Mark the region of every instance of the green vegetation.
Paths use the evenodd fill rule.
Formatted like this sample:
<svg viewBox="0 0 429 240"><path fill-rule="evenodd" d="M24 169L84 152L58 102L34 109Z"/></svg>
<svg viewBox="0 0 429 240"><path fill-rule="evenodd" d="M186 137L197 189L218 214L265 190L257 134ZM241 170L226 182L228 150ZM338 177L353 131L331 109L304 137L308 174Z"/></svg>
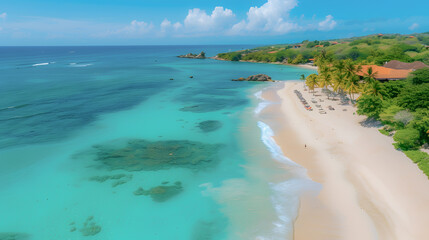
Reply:
<svg viewBox="0 0 429 240"><path fill-rule="evenodd" d="M288 44L268 46L234 52L218 54L218 57L226 60L235 61L243 60L245 61L268 62L280 62L292 64L297 64L309 62L311 58L314 58L319 55L321 51L325 51L329 55L335 60L351 59L356 63L372 64L381 65L390 60L397 60L405 62L421 61L429 65L429 50L424 46L429 44L429 33L419 33L421 34L405 35L395 34L382 36L378 35L374 35L345 39L340 39L328 41L304 41L298 44Z"/></svg>
<svg viewBox="0 0 429 240"><path fill-rule="evenodd" d="M402 129L397 131L393 137L393 139L398 143L395 143L395 147L399 148L403 150L411 150L416 149L420 146L419 141L419 134L418 130L410 128L405 128L407 129Z"/></svg>
<svg viewBox="0 0 429 240"><path fill-rule="evenodd" d="M363 95L357 102L358 109L357 112L360 115L366 115L373 118L378 118L383 109L383 105L381 97L368 95Z"/></svg>
<svg viewBox="0 0 429 240"><path fill-rule="evenodd" d="M404 152L413 162L417 164L420 169L428 176L429 176L429 155L428 153L417 150L412 150L410 151L404 151Z"/></svg>
<svg viewBox="0 0 429 240"><path fill-rule="evenodd" d="M412 82L414 84L416 84L429 83L429 68L421 68L423 69L419 69L413 72L409 78Z"/></svg>
<svg viewBox="0 0 429 240"><path fill-rule="evenodd" d="M383 135L390 136L390 132L388 132L388 131L383 129L379 129L379 132L383 134Z"/></svg>

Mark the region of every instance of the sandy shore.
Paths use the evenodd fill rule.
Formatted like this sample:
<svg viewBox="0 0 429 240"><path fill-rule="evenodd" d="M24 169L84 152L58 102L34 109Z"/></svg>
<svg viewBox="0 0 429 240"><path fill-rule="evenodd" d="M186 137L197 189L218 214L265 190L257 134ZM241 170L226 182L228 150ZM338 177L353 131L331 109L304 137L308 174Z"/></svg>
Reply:
<svg viewBox="0 0 429 240"><path fill-rule="evenodd" d="M268 124L272 126L276 134L276 141L282 148L286 156L308 169L308 174L311 179L324 185L317 197L311 195L302 197L298 217L295 222L294 240L322 240L326 239L357 240L385 239L390 240L418 240L429 239L429 180L414 163L401 152L395 150L392 145L392 139L379 133L376 127L363 127L360 123L366 117L355 115L355 108L350 105L340 105L338 101L329 100L318 88L317 92L320 96L313 97L308 91L303 91L303 82L287 82L281 90L268 90L264 95L273 95L273 91L277 93L280 104L272 105L270 112L278 112L270 115ZM295 89L300 91L313 108L317 108L310 100L314 97L328 114L320 114L318 110L312 111L305 110L295 93ZM332 105L336 110L328 110L327 105Z"/></svg>

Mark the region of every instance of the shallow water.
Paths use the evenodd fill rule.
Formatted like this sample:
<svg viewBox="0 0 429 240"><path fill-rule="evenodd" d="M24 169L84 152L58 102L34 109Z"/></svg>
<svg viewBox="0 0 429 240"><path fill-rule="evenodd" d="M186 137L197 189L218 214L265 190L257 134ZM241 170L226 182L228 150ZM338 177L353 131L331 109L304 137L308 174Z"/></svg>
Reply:
<svg viewBox="0 0 429 240"><path fill-rule="evenodd" d="M214 239L283 239L291 235L291 225L300 185L299 167L278 168L286 163L276 163L264 140L268 139L265 129L261 134L254 111L257 101L252 93L268 85L263 83L232 82L231 79L258 73L267 73L275 79L297 79L301 73L308 74L313 71L288 66L203 60L182 59L174 57L182 53L205 51L210 55L220 52L245 48L249 46L161 46L157 47L42 47L0 48L0 214L0 234L19 233L25 239Z"/></svg>

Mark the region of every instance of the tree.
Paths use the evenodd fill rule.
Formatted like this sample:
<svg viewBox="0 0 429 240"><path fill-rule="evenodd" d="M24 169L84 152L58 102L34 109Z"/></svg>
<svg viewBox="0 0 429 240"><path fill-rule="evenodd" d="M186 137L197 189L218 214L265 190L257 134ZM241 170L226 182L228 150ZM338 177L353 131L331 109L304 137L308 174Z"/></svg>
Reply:
<svg viewBox="0 0 429 240"><path fill-rule="evenodd" d="M363 78L366 84L370 84L376 81L375 77L377 73L378 72L374 72L372 67L370 67L366 70L368 71L364 73L364 77Z"/></svg>
<svg viewBox="0 0 429 240"><path fill-rule="evenodd" d="M397 98L399 106L406 108L412 111L414 111L419 108L429 108L429 83L424 84L416 85L415 85L405 88Z"/></svg>
<svg viewBox="0 0 429 240"><path fill-rule="evenodd" d="M296 56L296 57L292 62L292 64L298 64L305 63L306 61L303 56L304 55L300 54Z"/></svg>
<svg viewBox="0 0 429 240"><path fill-rule="evenodd" d="M361 71L362 67L359 65L355 65L350 59L346 59L344 63L345 66L346 78L350 79L360 71Z"/></svg>
<svg viewBox="0 0 429 240"><path fill-rule="evenodd" d="M357 106L358 108L357 113L360 115L365 115L372 118L378 118L380 113L381 113L383 108L383 104L381 98L380 98L376 96L362 95L357 101Z"/></svg>
<svg viewBox="0 0 429 240"><path fill-rule="evenodd" d="M317 81L317 75L315 74L310 74L306 79L306 84L309 88L309 89L313 91L313 96L314 94L314 88L317 87L318 82Z"/></svg>
<svg viewBox="0 0 429 240"><path fill-rule="evenodd" d="M414 114L413 112L414 118L409 124L411 127L419 131L420 136L420 140L429 143L429 109L418 109Z"/></svg>
<svg viewBox="0 0 429 240"><path fill-rule="evenodd" d="M398 143L394 144L396 148L399 148L403 150L411 150L416 149L418 148L420 144L419 140L420 136L418 130L411 128L405 128L407 129L402 129L397 131L393 137L393 139Z"/></svg>
<svg viewBox="0 0 429 240"><path fill-rule="evenodd" d="M326 65L325 64L319 67L320 71L319 76L319 86L322 87L326 88L331 85L331 83L332 77L330 68Z"/></svg>
<svg viewBox="0 0 429 240"><path fill-rule="evenodd" d="M359 84L360 79L359 76L355 75L352 75L352 77L347 79L346 84L346 89L345 89L349 94L352 100L354 100L354 94L359 92L360 87Z"/></svg>
<svg viewBox="0 0 429 240"><path fill-rule="evenodd" d="M401 92L404 88L406 84L405 81L389 81L387 82L382 84L384 89L385 90L381 92L383 95L383 99L389 99L396 98Z"/></svg>
<svg viewBox="0 0 429 240"><path fill-rule="evenodd" d="M418 84L429 83L429 68L421 68L423 69L419 69L411 73L411 74L409 77L410 80L411 78L412 83L417 85Z"/></svg>
<svg viewBox="0 0 429 240"><path fill-rule="evenodd" d="M371 82L367 84L366 83L364 94L373 96L377 96L383 99L383 94L384 89L381 83L375 80L376 81Z"/></svg>
<svg viewBox="0 0 429 240"><path fill-rule="evenodd" d="M405 110L401 107L396 105L391 105L383 110L379 115L380 120L384 123L393 124L397 123L396 122L395 115L399 112L403 110Z"/></svg>
<svg viewBox="0 0 429 240"><path fill-rule="evenodd" d="M300 80L305 80L306 78L304 74L301 74L300 76Z"/></svg>
<svg viewBox="0 0 429 240"><path fill-rule="evenodd" d="M395 114L394 119L399 122L405 126L411 121L412 121L414 117L413 116L409 111L405 110L401 110Z"/></svg>

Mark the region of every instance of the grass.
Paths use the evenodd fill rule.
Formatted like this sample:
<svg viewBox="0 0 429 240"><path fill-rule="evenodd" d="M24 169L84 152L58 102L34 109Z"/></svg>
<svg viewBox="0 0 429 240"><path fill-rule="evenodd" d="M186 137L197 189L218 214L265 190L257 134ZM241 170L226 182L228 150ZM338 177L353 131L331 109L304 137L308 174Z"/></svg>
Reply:
<svg viewBox="0 0 429 240"><path fill-rule="evenodd" d="M383 134L383 135L390 136L390 132L386 131L388 130L383 129L379 129L379 132Z"/></svg>
<svg viewBox="0 0 429 240"><path fill-rule="evenodd" d="M426 154L428 153L417 150L411 150L409 151L404 151L404 152L408 158L409 157L412 161L418 165L418 166L428 177L429 179L429 154Z"/></svg>

